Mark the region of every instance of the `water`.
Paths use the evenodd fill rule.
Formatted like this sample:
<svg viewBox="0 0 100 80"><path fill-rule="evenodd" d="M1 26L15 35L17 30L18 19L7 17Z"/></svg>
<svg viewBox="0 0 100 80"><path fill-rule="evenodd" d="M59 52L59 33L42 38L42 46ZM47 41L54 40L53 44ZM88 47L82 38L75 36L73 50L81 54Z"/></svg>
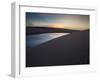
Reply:
<svg viewBox="0 0 100 80"><path fill-rule="evenodd" d="M47 42L56 38L66 35L71 34L69 33L43 33L43 34L29 35L26 36L26 47L34 47Z"/></svg>

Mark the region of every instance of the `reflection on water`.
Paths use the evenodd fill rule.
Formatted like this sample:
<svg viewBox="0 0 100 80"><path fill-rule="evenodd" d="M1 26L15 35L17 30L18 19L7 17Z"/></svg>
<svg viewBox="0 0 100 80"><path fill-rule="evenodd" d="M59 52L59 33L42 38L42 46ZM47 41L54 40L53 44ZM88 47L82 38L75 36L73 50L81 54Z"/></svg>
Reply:
<svg viewBox="0 0 100 80"><path fill-rule="evenodd" d="M43 33L43 34L29 35L26 36L26 47L32 47L42 44L46 42L54 39L65 35L68 35L70 33Z"/></svg>

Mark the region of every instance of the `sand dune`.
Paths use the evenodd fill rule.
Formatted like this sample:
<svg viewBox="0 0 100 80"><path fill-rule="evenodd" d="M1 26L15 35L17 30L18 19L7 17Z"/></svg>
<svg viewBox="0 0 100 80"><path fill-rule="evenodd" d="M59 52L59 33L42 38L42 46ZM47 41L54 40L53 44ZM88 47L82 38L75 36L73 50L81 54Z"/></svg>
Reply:
<svg viewBox="0 0 100 80"><path fill-rule="evenodd" d="M74 30L61 28L56 28L44 27L26 27L26 35L41 34L42 33L70 33L80 31L78 30Z"/></svg>

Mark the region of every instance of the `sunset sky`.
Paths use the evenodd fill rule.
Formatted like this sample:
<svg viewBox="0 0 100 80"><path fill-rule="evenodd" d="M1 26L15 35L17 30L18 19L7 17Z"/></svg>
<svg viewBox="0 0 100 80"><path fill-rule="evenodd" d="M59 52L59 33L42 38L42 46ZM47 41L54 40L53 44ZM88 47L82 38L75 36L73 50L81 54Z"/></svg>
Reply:
<svg viewBox="0 0 100 80"><path fill-rule="evenodd" d="M27 12L26 15L26 26L29 27L46 27L61 28L67 29L80 30L84 30L89 29L89 15L83 15L69 14L58 14L44 13L35 13Z"/></svg>

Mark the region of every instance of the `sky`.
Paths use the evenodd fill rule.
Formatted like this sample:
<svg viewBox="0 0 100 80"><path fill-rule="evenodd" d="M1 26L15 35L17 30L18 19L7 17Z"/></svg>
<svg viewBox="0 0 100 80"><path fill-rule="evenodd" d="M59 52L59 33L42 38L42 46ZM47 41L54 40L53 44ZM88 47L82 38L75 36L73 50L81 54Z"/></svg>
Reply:
<svg viewBox="0 0 100 80"><path fill-rule="evenodd" d="M89 15L85 15L73 14L62 14L48 13L40 13L26 12L26 27L46 27L61 28L67 29L80 30L85 30L89 29Z"/></svg>

